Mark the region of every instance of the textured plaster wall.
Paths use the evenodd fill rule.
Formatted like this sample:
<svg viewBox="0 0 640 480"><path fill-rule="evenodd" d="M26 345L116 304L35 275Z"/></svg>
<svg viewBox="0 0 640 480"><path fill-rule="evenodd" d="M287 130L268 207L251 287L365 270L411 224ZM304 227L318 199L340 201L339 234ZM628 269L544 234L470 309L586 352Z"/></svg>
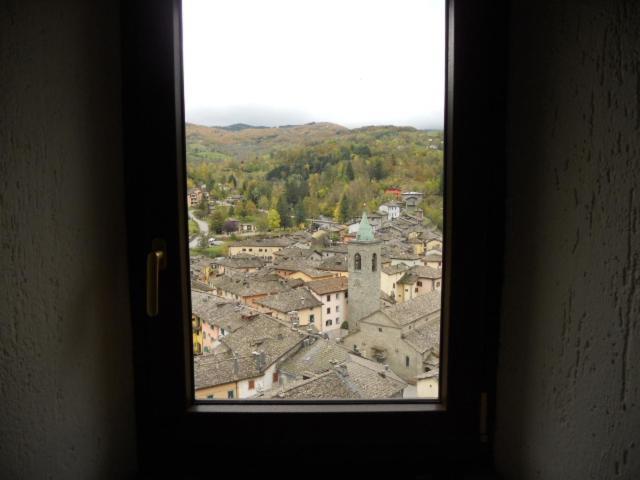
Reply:
<svg viewBox="0 0 640 480"><path fill-rule="evenodd" d="M640 479L640 31L640 5L633 1L547 1L512 3L509 92L507 233L500 360L498 381L496 458L499 470L509 479Z"/></svg>
<svg viewBox="0 0 640 480"><path fill-rule="evenodd" d="M17 0L0 2L0 479L61 478L68 479L127 478L135 469L135 450L130 321L128 310L121 143L119 1L73 1L55 2Z"/></svg>

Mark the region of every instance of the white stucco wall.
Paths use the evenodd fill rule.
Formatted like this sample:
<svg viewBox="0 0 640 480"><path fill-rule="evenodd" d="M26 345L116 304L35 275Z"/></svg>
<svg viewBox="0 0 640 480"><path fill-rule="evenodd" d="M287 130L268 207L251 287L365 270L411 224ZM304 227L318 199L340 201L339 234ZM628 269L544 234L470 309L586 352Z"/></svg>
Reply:
<svg viewBox="0 0 640 480"><path fill-rule="evenodd" d="M508 139L506 248L498 380L496 463L504 478L582 480L639 479L640 473L640 134L639 80L640 3L632 1L593 2L544 0L536 2L512 2L511 15Z"/></svg>
<svg viewBox="0 0 640 480"><path fill-rule="evenodd" d="M136 466L132 349L128 294L121 124L120 2L106 1L39 2L26 0L0 2L0 449L0 479L66 479L133 478Z"/></svg>

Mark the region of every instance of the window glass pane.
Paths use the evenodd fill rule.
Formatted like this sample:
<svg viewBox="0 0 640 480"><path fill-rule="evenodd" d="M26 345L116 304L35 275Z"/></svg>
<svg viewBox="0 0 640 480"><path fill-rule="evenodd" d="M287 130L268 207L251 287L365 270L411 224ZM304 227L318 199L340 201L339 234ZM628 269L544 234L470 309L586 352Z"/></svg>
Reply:
<svg viewBox="0 0 640 480"><path fill-rule="evenodd" d="M337 399L434 398L439 379L444 163L445 0L306 1L280 0L183 0L183 29L187 172L195 395L198 400L235 399Z"/></svg>

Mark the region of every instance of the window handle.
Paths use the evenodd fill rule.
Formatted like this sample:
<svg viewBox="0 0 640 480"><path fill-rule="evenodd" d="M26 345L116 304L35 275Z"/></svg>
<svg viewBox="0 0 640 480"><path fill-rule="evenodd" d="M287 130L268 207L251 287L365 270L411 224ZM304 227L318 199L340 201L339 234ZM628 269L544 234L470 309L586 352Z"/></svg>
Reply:
<svg viewBox="0 0 640 480"><path fill-rule="evenodd" d="M160 271L165 269L166 265L166 253L163 241L157 239L152 242L152 250L147 256L147 269L146 304L147 316L152 317L157 316L159 311L159 293Z"/></svg>

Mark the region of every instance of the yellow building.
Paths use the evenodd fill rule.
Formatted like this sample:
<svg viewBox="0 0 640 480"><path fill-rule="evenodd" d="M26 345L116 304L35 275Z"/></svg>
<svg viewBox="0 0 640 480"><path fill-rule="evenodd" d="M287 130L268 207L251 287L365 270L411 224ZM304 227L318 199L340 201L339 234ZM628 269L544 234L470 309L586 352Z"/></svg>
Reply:
<svg viewBox="0 0 640 480"><path fill-rule="evenodd" d="M275 253L287 247L290 243L287 240L279 238L255 239L240 241L229 246L229 255L234 256L240 254L246 254L260 257L268 261L273 261Z"/></svg>
<svg viewBox="0 0 640 480"><path fill-rule="evenodd" d="M277 294L268 296L255 302L258 310L279 319L287 322L292 321L292 317L297 317L298 326L304 326L313 325L318 331L322 331L322 302L315 298L310 291L305 288L297 288Z"/></svg>
<svg viewBox="0 0 640 480"><path fill-rule="evenodd" d="M203 351L203 334L202 321L200 317L196 315L192 315L192 324L193 346L193 355L201 355Z"/></svg>

